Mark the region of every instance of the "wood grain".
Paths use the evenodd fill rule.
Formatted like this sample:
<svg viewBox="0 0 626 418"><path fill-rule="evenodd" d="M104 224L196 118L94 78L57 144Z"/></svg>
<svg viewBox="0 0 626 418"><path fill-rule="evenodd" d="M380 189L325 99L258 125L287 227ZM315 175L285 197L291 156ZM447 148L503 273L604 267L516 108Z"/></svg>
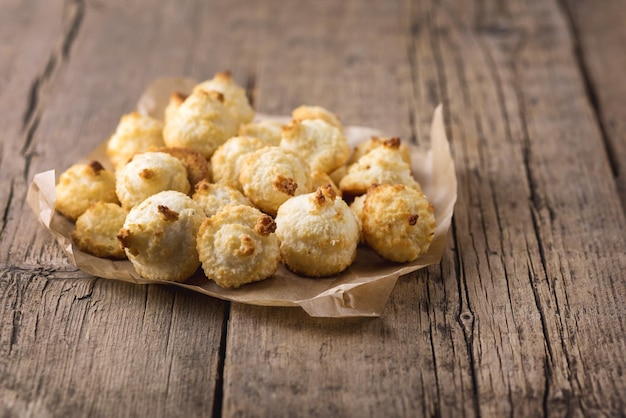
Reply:
<svg viewBox="0 0 626 418"><path fill-rule="evenodd" d="M622 31L617 2L590 11L583 2L414 0L220 1L123 1L0 0L0 167L2 171L0 249L0 414L6 416L569 416L625 416L626 290L626 243L622 183L619 85L620 41L607 42ZM156 76L189 76L202 79L229 68L261 112L284 114L302 103L322 105L338 113L345 124L373 126L412 142L427 143L433 108L443 101L447 131L458 171L459 195L452 229L442 263L400 279L380 319L312 319L300 310L230 304L177 288L134 285L88 277L71 266L51 237L37 223L23 200L32 174L52 168L63 170L110 135L121 115L133 109L140 92Z"/></svg>
<svg viewBox="0 0 626 418"><path fill-rule="evenodd" d="M601 7L596 7L590 2L568 0L564 2L564 8L571 21L571 31L580 63L586 78L589 97L596 112L605 142L606 152L616 179L618 191L624 208L626 208L626 149L626 107L624 99L626 95L626 84L623 80L622 68L626 68L626 27L623 23L626 18L626 2L618 0L604 1Z"/></svg>
<svg viewBox="0 0 626 418"><path fill-rule="evenodd" d="M220 402L215 402L216 384L219 380L225 303L188 292L157 286L138 286L86 277L72 267L50 236L38 225L25 202L26 186L34 173L52 168L63 170L110 135L122 113L132 110L141 90L156 76L184 75L196 57L204 55L193 48L181 48L193 35L192 30L181 30L182 23L194 15L192 8L180 15L170 13L180 2L164 3L159 13L144 13L150 5L143 1L126 8L125 2L88 3L80 1L4 2L0 14L3 45L0 51L2 150L2 202L3 208L0 275L2 318L0 327L0 410L3 416L177 416L182 410L210 416ZM172 14L183 21L168 17Z"/></svg>
<svg viewBox="0 0 626 418"><path fill-rule="evenodd" d="M286 110L306 98L332 108L351 123L375 123L408 139L426 131L427 113L438 100L444 100L460 183L453 236L443 265L401 280L381 320L338 322L325 326L296 312L233 305L229 323L224 380L224 411L226 415L377 415L402 416L457 415L498 416L619 414L624 408L620 367L624 356L624 325L619 302L624 295L623 217L593 110L590 106L563 13L555 2L512 2L510 6L489 3L425 2L373 4L360 9L352 3L319 2L278 15L266 37L273 40L271 51L290 50L294 42L302 48L280 61L280 80L258 72L258 107L265 108L264 98L290 84L279 108L271 101L268 108ZM338 70L336 65L356 59L343 45L347 38L371 40L358 58L358 71ZM325 48L330 31L336 42L335 48ZM370 20L371 15L385 16L384 23ZM365 84L375 94L359 94ZM272 73L272 60L264 65Z"/></svg>

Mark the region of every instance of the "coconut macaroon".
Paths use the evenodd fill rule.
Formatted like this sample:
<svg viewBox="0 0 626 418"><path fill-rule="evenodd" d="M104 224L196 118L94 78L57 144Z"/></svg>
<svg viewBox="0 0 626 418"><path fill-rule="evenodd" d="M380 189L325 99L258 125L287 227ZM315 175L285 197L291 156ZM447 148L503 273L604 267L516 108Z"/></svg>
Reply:
<svg viewBox="0 0 626 418"><path fill-rule="evenodd" d="M360 238L360 243L365 243L364 238L362 232L362 220L363 206L366 195L365 193L364 195L356 196L352 202L349 206L356 218L358 222L361 233Z"/></svg>
<svg viewBox="0 0 626 418"><path fill-rule="evenodd" d="M361 215L363 239L377 254L388 260L398 262L408 262L413 261L425 253L428 249L433 237L436 224L433 206L428 201L422 192L400 184L391 185L385 184L371 187L367 192L362 202ZM358 206L355 211L359 211Z"/></svg>
<svg viewBox="0 0 626 418"><path fill-rule="evenodd" d="M278 268L280 259L279 240L274 233L276 225L272 218L253 207L242 205L232 205L224 208L214 215L203 222L197 235L197 250L205 273L208 278L213 280L221 287L238 287L244 284L262 280L272 276Z"/></svg>
<svg viewBox="0 0 626 418"><path fill-rule="evenodd" d="M115 190L123 208L129 209L138 204L148 197L165 190L174 190L187 194L190 190L190 185L187 176L187 171L183 163L178 159L169 154L162 152L147 152L133 156L135 157L117 172Z"/></svg>
<svg viewBox="0 0 626 418"><path fill-rule="evenodd" d="M193 93L173 112L165 124L163 131L164 142L169 147L177 147L190 148L200 152L207 160L219 145L223 143L229 138L235 135L238 129L238 123L224 103L225 99L224 95L217 91L211 90L195 89Z"/></svg>
<svg viewBox="0 0 626 418"><path fill-rule="evenodd" d="M148 198L132 209L126 217L125 221L117 236L136 271L141 276L148 279L182 282L193 274L200 265L199 257L196 248L196 237L201 224L205 218L203 211L189 196L177 191L163 191Z"/></svg>
<svg viewBox="0 0 626 418"><path fill-rule="evenodd" d="M243 136L249 136L258 138L264 141L268 146L276 146L280 145L282 130L282 125L280 122L269 120L264 120L256 122L252 122L239 126L238 135Z"/></svg>
<svg viewBox="0 0 626 418"><path fill-rule="evenodd" d="M324 172L319 170L311 171L311 188L314 190L322 186L330 185L337 195L341 197L342 196L342 192L335 183L329 175Z"/></svg>
<svg viewBox="0 0 626 418"><path fill-rule="evenodd" d="M108 140L106 146L106 152L116 169L118 169L131 159L136 154L147 150L153 147L160 147L164 146L163 133L163 122L157 119L135 112L133 112L122 116L113 135Z"/></svg>
<svg viewBox="0 0 626 418"><path fill-rule="evenodd" d="M100 201L90 206L76 221L75 227L71 234L72 239L81 250L97 257L119 259L125 259L126 255L117 238L117 234L122 227L126 218L128 211L115 203L109 203Z"/></svg>
<svg viewBox="0 0 626 418"><path fill-rule="evenodd" d="M394 140L385 142L364 155L355 163L349 166L347 173L341 179L338 185L341 190L347 195L360 195L366 192L369 187L375 184L402 184L420 191L421 188L418 182L412 177L411 167L403 158L400 148L400 140Z"/></svg>
<svg viewBox="0 0 626 418"><path fill-rule="evenodd" d="M348 166L347 165L343 165L340 167L328 174L331 179L332 179L334 183L338 185L343 177L347 174L348 170Z"/></svg>
<svg viewBox="0 0 626 418"><path fill-rule="evenodd" d="M343 127L339 119L335 114L324 108L319 106L314 106L302 105L292 111L292 119L298 120L320 119L336 127L341 130L343 130Z"/></svg>
<svg viewBox="0 0 626 418"><path fill-rule="evenodd" d="M236 136L229 139L216 150L211 158L211 166L213 182L228 185L237 189L243 190L239 181L240 161L241 157L249 153L267 146L260 138L245 136Z"/></svg>
<svg viewBox="0 0 626 418"><path fill-rule="evenodd" d="M212 79L200 83L194 87L194 91L199 90L204 90L208 91L212 90L221 93L224 97L223 103L234 117L238 125L244 124L250 122L254 117L255 113L250 104L246 94L245 90L234 81L230 72L218 72Z"/></svg>
<svg viewBox="0 0 626 418"><path fill-rule="evenodd" d="M188 95L184 94L180 92L173 92L170 96L168 103L165 108L163 116L164 118L164 123L167 123L168 120L172 119L173 116L188 96Z"/></svg>
<svg viewBox="0 0 626 418"><path fill-rule="evenodd" d="M192 187L202 180L210 180L210 172L208 162L200 153L188 148L168 147L164 147L153 150L156 152L163 152L174 156L182 162L186 169L189 183Z"/></svg>
<svg viewBox="0 0 626 418"><path fill-rule="evenodd" d="M348 164L352 164L356 162L364 155L376 148L383 146L388 146L395 147L397 146L401 154L402 158L407 164L411 165L411 159L408 147L397 137L372 137L369 139L359 144L354 148L353 152L348 161Z"/></svg>
<svg viewBox="0 0 626 418"><path fill-rule="evenodd" d="M312 170L319 170L329 173L346 163L350 155L351 150L346 137L343 134L340 129L321 119L309 119L305 120L294 120L283 127L280 146L292 151L308 162Z"/></svg>
<svg viewBox="0 0 626 418"><path fill-rule="evenodd" d="M252 203L264 212L274 216L279 207L288 199L294 196L311 192L311 178L309 165L295 154L280 147L266 147L246 155L242 158L239 178L245 196L249 198Z"/></svg>
<svg viewBox="0 0 626 418"><path fill-rule="evenodd" d="M227 185L211 183L207 181L202 181L195 185L195 191L192 197L202 208L206 216L210 217L229 204L233 205L243 205L252 206L252 203L238 190Z"/></svg>
<svg viewBox="0 0 626 418"><path fill-rule="evenodd" d="M91 204L101 201L113 203L117 203L118 199L115 190L115 186L116 182L114 173L106 169L97 161L92 161L88 163L78 163L73 165L60 175L58 182L55 187L56 193L56 210L71 221L75 221L78 217L88 209Z"/></svg>
<svg viewBox="0 0 626 418"><path fill-rule="evenodd" d="M352 263L356 256L356 251L360 236L359 225L354 214L343 200L337 196L331 186L319 187L315 192L295 197L285 202L278 210L275 221L277 226L276 233L280 241L281 261L291 270L299 274L312 277L328 276L340 273Z"/></svg>

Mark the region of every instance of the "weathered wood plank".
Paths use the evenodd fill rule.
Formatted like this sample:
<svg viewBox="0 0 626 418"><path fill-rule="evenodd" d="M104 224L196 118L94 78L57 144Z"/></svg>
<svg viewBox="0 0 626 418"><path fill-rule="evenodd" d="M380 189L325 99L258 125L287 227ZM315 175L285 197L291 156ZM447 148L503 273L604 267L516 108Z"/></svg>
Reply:
<svg viewBox="0 0 626 418"><path fill-rule="evenodd" d="M224 415L229 416L313 415L318 416L419 416L472 414L476 407L468 347L458 317L461 307L454 265L448 264L402 279L381 319L373 320L326 321L307 318L299 311L266 309L236 305L231 306L224 378ZM338 112L344 123L374 126L409 140L426 141L433 108L440 100L438 75L433 54L427 8L409 9L401 2L371 2L364 8L360 2L316 2L274 14L274 23L260 39L268 39L270 51L259 65L257 80L258 106L261 111L286 113L301 103L319 104Z"/></svg>
<svg viewBox="0 0 626 418"><path fill-rule="evenodd" d="M89 3L81 1L1 1L0 22L2 41L0 52L0 104L2 188L1 200L3 211L0 251L0 412L13 416L139 416L210 415L219 404L214 395L219 377L225 303L178 289L155 286L138 286L86 277L71 267L50 235L38 225L25 202L26 187L34 173L53 168L63 170L109 136L122 113L132 110L141 90L156 76L186 75L197 62L202 63L193 75L207 77L230 62L228 48L223 53L224 62L214 61L208 69L202 42L189 47L200 28L183 24L193 18L202 19L217 31L226 29L208 3L161 2L159 9L145 2L121 2ZM182 6L185 13L173 13Z"/></svg>
<svg viewBox="0 0 626 418"><path fill-rule="evenodd" d="M626 407L621 396L626 390L620 378L624 355L624 310L619 301L624 298L624 220L595 116L588 101L565 18L556 2L467 3L452 2L368 3L369 8L358 8L358 2L321 2L272 14L274 25L261 35L272 52L260 63L257 79L259 109L286 112L304 101L325 105L338 112L345 122L374 125L405 137L424 136L431 106L441 99L446 104L448 125L460 182L453 237L440 270L433 268L400 281L381 320L327 322L309 319L294 310L272 310L233 305L230 314L224 380L224 411L226 415L264 416L285 414L422 416L435 414L500 416L624 414Z"/></svg>
<svg viewBox="0 0 626 418"><path fill-rule="evenodd" d="M223 303L208 300L201 295L174 288L123 284L70 274L68 279L60 272L3 270L0 274L0 299L2 303L2 320L0 324L0 411L11 416L69 416L178 416L181 412L210 416L213 410L214 390L219 358Z"/></svg>
<svg viewBox="0 0 626 418"><path fill-rule="evenodd" d="M60 2L14 1L0 3L0 118L0 168L2 175L0 186L0 209L3 216L0 220L0 265L4 265L13 255L22 258L33 236L45 237L45 233L34 222L24 222L21 229L16 228L29 213L23 201L29 178L28 171L33 155L29 147L40 118L40 109L46 101L49 82L56 74L56 56L67 35L64 18L72 13ZM21 246L12 245L18 230L28 236ZM58 251L51 251L51 257L58 259Z"/></svg>
<svg viewBox="0 0 626 418"><path fill-rule="evenodd" d="M563 2L571 19L571 26L580 60L588 81L590 97L597 113L605 138L607 155L612 165L623 207L626 208L626 142L624 138L626 134L626 83L624 83L623 70L626 66L626 2L618 0L605 1L600 5L590 2L570 1Z"/></svg>

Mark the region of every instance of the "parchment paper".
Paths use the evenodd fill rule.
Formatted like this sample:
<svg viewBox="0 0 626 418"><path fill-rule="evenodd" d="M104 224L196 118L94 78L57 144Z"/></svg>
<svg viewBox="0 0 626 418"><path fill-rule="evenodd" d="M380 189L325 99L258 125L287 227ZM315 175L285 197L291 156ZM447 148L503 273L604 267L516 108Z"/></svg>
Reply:
<svg viewBox="0 0 626 418"><path fill-rule="evenodd" d="M38 219L52 234L73 264L86 273L99 277L142 284L155 283L175 285L221 299L249 304L271 306L300 306L311 316L330 317L379 316L397 280L400 276L439 262L443 253L457 195L457 181L453 162L443 123L442 109L441 105L435 109L431 127L430 149L424 150L411 146L412 172L435 209L436 226L435 235L428 252L414 262L401 264L384 261L368 248L359 247L356 261L341 274L329 278L315 279L300 277L281 266L275 275L267 280L245 285L237 289L223 289L204 276L201 269L185 283L176 283L144 279L137 274L129 261L115 261L94 257L79 250L72 245L70 236L74 225L54 210L56 198L55 190L56 172L52 170L36 174L29 188L27 200ZM160 118L171 91L189 92L196 82L189 79L159 79L149 86L138 102L138 111ZM384 134L372 128L349 126L343 129L352 147L374 135ZM106 166L111 167L103 144L83 159L96 159ZM289 117L257 115L257 120L268 119L287 121ZM394 133L384 133L388 136Z"/></svg>

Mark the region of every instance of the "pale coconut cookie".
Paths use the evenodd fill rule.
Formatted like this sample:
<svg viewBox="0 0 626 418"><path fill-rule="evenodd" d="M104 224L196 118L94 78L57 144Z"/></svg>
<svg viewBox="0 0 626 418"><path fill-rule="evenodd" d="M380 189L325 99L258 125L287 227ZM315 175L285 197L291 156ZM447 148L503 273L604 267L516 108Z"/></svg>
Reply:
<svg viewBox="0 0 626 418"><path fill-rule="evenodd" d="M328 173L332 172L346 163L350 155L351 151L347 139L340 129L321 119L307 119L303 120L294 120L283 127L280 146L297 154L308 163L312 170L318 170Z"/></svg>
<svg viewBox="0 0 626 418"><path fill-rule="evenodd" d="M239 181L239 176L241 163L240 162L241 158L249 153L265 147L267 144L259 138L246 136L236 136L227 140L224 144L220 145L211 157L211 166L213 182L230 186L242 191L242 187Z"/></svg>
<svg viewBox="0 0 626 418"><path fill-rule="evenodd" d="M408 262L413 261L425 253L428 249L433 238L436 224L433 207L422 192L400 184L391 185L386 184L372 186L367 192L362 200L353 205L353 210L361 216L363 239L375 252L385 259L396 262Z"/></svg>
<svg viewBox="0 0 626 418"><path fill-rule="evenodd" d="M401 154L403 160L410 165L411 161L410 153L408 147L397 137L373 137L357 145L354 149L347 164L352 164L356 162L364 155L376 148L383 146L397 147Z"/></svg>
<svg viewBox="0 0 626 418"><path fill-rule="evenodd" d="M242 158L239 178L245 196L262 211L274 216L279 207L291 197L311 192L311 175L309 165L295 154L280 147L266 147L246 155Z"/></svg>
<svg viewBox="0 0 626 418"><path fill-rule="evenodd" d="M168 103L165 108L163 116L164 118L164 124L171 120L173 116L188 96L188 95L184 94L180 92L173 92L170 96Z"/></svg>
<svg viewBox="0 0 626 418"><path fill-rule="evenodd" d="M296 273L311 277L319 277L337 274L344 270L354 261L360 236L359 224L354 214L343 200L337 196L331 186L327 185L312 193L291 198L280 207L276 216L276 234L280 241L281 260L288 268Z"/></svg>
<svg viewBox="0 0 626 418"><path fill-rule="evenodd" d="M359 225L360 235L360 243L365 245L365 241L363 235L362 218L364 199L365 201L366 194L362 195L356 196L352 202L349 206L356 218Z"/></svg>
<svg viewBox="0 0 626 418"><path fill-rule="evenodd" d="M98 161L92 161L86 164L80 163L73 165L60 175L58 182L55 187L56 193L56 210L73 222L94 203L100 201L114 203L118 203L118 199L115 191L115 177L114 173L105 169Z"/></svg>
<svg viewBox="0 0 626 418"><path fill-rule="evenodd" d="M190 186L187 175L187 171L183 163L178 159L169 154L161 152L146 152L135 156L132 160L116 172L116 193L123 207L129 209L138 204L148 197L165 190L174 190L184 193L190 192Z"/></svg>
<svg viewBox="0 0 626 418"><path fill-rule="evenodd" d="M252 203L238 190L227 185L221 184L210 183L207 181L201 181L200 183L196 184L194 193L192 197L202 208L206 216L209 217L213 215L227 205L243 205L252 206Z"/></svg>
<svg viewBox="0 0 626 418"><path fill-rule="evenodd" d="M276 225L272 218L253 207L242 205L231 205L224 208L203 222L198 233L197 242L197 250L206 276L222 287L239 287L244 284L266 279L274 274L278 268L280 259L279 240L274 233Z"/></svg>
<svg viewBox="0 0 626 418"><path fill-rule="evenodd" d="M199 83L194 89L194 93L198 90L213 91L220 92L223 96L223 104L233 116L238 126L250 122L254 118L255 112L251 106L247 96L245 90L234 81L230 72L226 71L217 73L212 79Z"/></svg>
<svg viewBox="0 0 626 418"><path fill-rule="evenodd" d="M311 172L312 189L315 190L320 187L330 185L338 196L342 197L342 191L338 187L331 177L326 173L320 170L316 170Z"/></svg>
<svg viewBox="0 0 626 418"><path fill-rule="evenodd" d="M83 214L79 216L71 235L72 239L77 245L79 249L92 255L103 258L124 259L126 258L125 252L117 238L117 235L124 223L128 210L124 209L115 203L107 203L101 201L92 205Z"/></svg>
<svg viewBox="0 0 626 418"><path fill-rule="evenodd" d="M163 135L165 144L169 147L177 147L190 148L201 153L208 160L217 147L236 134L239 124L224 103L225 99L223 94L217 91L211 90L196 89L176 110L172 112L164 126Z"/></svg>
<svg viewBox="0 0 626 418"><path fill-rule="evenodd" d="M254 137L258 138L265 142L266 145L271 146L276 146L280 145L282 130L282 124L276 121L266 120L255 122L244 124L239 127L238 135Z"/></svg>
<svg viewBox="0 0 626 418"><path fill-rule="evenodd" d="M163 133L163 122L149 116L143 115L137 112L133 112L122 116L115 131L107 142L106 149L107 155L117 170L125 164L136 154L147 150L154 147L160 147L164 146Z"/></svg>
<svg viewBox="0 0 626 418"><path fill-rule="evenodd" d="M326 109L320 106L316 106L302 105L292 111L292 120L301 120L320 119L334 126L343 132L343 127L337 115Z"/></svg>
<svg viewBox="0 0 626 418"><path fill-rule="evenodd" d="M199 228L205 218L202 208L188 196L180 192L174 191L163 191L148 198L130 210L117 237L121 243L127 256L138 274L142 277L149 279L181 282L185 280L195 272L200 265L199 257L196 248L196 239Z"/></svg>
<svg viewBox="0 0 626 418"><path fill-rule="evenodd" d="M338 186L347 195L360 195L366 192L369 187L375 184L403 184L416 190L421 191L419 183L413 178L410 164L405 161L402 152L400 148L401 142L397 137L392 140L383 142L380 146L374 148L364 155L355 163L349 166L347 172L340 180Z"/></svg>

